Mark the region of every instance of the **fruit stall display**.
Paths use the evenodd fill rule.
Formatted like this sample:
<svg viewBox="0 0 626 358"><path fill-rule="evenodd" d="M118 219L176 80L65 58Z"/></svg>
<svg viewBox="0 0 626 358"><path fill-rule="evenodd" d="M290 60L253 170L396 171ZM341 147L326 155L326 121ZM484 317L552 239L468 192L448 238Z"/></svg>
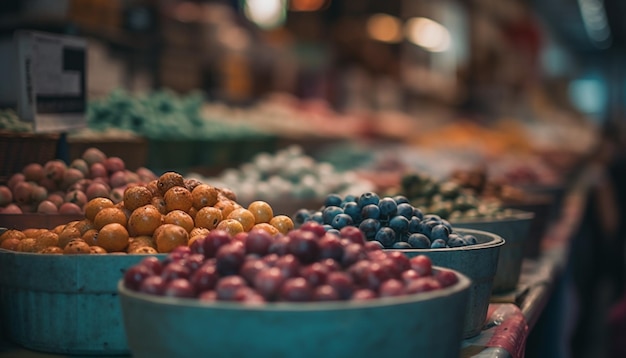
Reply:
<svg viewBox="0 0 626 358"><path fill-rule="evenodd" d="M294 216L294 223L299 227L315 224L320 225L328 232L338 233L347 228L358 228L368 242L390 251L397 250L412 257L418 253L429 256L437 265L452 268L467 275L472 281L464 322L463 337L467 338L478 334L485 319L500 256L505 240L496 234L478 230L462 230L455 227L449 222L435 214L424 213L421 209L410 204L406 197L399 195L392 197L380 195L374 192L365 192L358 195L343 195L329 194L320 209L301 209Z"/></svg>
<svg viewBox="0 0 626 358"><path fill-rule="evenodd" d="M225 169L218 177L207 177L197 173L190 173L186 176L212 185L228 188L237 193L238 200L244 204L256 200L263 200L269 202L279 213L291 216L300 208L314 208L321 205L326 195L331 193L346 194L357 194L374 189L370 182L361 178L351 171L338 171L330 163L317 161L311 156L305 154L300 146L289 146L274 153L262 152L254 156L251 161L245 163L236 168Z"/></svg>
<svg viewBox="0 0 626 358"><path fill-rule="evenodd" d="M267 232L256 230L231 236L222 231L213 231L190 246L178 248L163 259L146 258L126 271L119 287L130 350L136 355L148 357L200 355L249 356L289 356L295 354L305 357L368 355L383 356L390 352L395 356L408 357L420 351L427 351L430 357L455 357L459 355L462 321L457 318L463 314L470 283L463 275L451 270L434 267L426 255L410 258L399 252L385 252L354 227L344 227L337 235L328 233L320 224L310 222L286 234L272 238ZM394 331L394 339L381 339L380 331ZM176 340L163 330L177 327ZM246 337L246 344L241 344L241 336ZM156 342L151 337L164 337Z"/></svg>

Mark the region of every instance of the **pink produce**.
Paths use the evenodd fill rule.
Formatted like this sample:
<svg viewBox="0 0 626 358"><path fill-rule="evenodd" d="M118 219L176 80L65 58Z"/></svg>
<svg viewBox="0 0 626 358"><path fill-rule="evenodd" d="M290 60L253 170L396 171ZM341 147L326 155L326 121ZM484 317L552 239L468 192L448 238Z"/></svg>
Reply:
<svg viewBox="0 0 626 358"><path fill-rule="evenodd" d="M103 163L95 163L91 164L90 169L90 176L92 179L102 177L108 177L107 169L106 168Z"/></svg>
<svg viewBox="0 0 626 358"><path fill-rule="evenodd" d="M21 182L25 181L25 175L22 173L16 173L12 175L11 176L7 182L7 186L12 190L19 182Z"/></svg>
<svg viewBox="0 0 626 358"><path fill-rule="evenodd" d="M95 163L102 163L104 162L106 158L106 154L99 149L94 147L93 147L86 149L82 156L82 159L86 161L88 165L92 165Z"/></svg>
<svg viewBox="0 0 626 358"><path fill-rule="evenodd" d="M58 182L62 180L66 169L67 169L67 165L63 161L59 160L52 160L45 163L44 167L44 171L45 177L53 180Z"/></svg>
<svg viewBox="0 0 626 358"><path fill-rule="evenodd" d="M33 185L28 182L23 181L16 184L13 190L13 197L15 202L19 204L29 203L31 200L31 196Z"/></svg>
<svg viewBox="0 0 626 358"><path fill-rule="evenodd" d="M68 202L64 202L59 208L59 214L81 214L83 213L81 207L74 203Z"/></svg>
<svg viewBox="0 0 626 358"><path fill-rule="evenodd" d="M109 177L110 185L114 188L116 188L124 186L128 183L126 173L123 171L116 171Z"/></svg>
<svg viewBox="0 0 626 358"><path fill-rule="evenodd" d="M107 185L103 183L93 181L95 182L90 183L86 190L85 191L86 196L87 194L87 199L90 200L97 197L109 197L110 187Z"/></svg>
<svg viewBox="0 0 626 358"><path fill-rule="evenodd" d="M79 170L75 168L69 168L65 170L61 183L61 188L68 188L73 184L84 178L84 177L83 173Z"/></svg>
<svg viewBox="0 0 626 358"><path fill-rule="evenodd" d="M37 213L52 214L57 214L58 212L58 208L56 204L49 200L44 200L39 203L39 204L37 208Z"/></svg>
<svg viewBox="0 0 626 358"><path fill-rule="evenodd" d="M121 158L117 157L107 157L109 158L105 159L104 164L106 168L109 173L114 173L119 171L123 171L125 168L125 164L123 160Z"/></svg>
<svg viewBox="0 0 626 358"><path fill-rule="evenodd" d="M13 195L10 188L9 187L4 185L0 185L0 206L5 206L9 204L13 201Z"/></svg>
<svg viewBox="0 0 626 358"><path fill-rule="evenodd" d="M21 209L18 205L14 203L11 203L4 207L0 207L0 213L5 214L21 214L23 213Z"/></svg>
<svg viewBox="0 0 626 358"><path fill-rule="evenodd" d="M25 166L22 171L25 177L25 180L28 181L38 182L39 181L44 177L44 170L42 165L38 163L32 163Z"/></svg>

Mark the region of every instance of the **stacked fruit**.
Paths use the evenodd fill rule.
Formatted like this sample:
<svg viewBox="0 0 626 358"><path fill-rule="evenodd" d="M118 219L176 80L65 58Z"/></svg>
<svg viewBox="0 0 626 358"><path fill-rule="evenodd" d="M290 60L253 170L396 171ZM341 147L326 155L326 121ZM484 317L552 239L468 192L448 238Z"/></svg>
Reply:
<svg viewBox="0 0 626 358"><path fill-rule="evenodd" d="M340 172L328 163L316 161L313 157L305 154L301 147L294 145L271 154L265 152L257 154L250 162L246 163L235 169L227 169L219 177L207 178L193 173L189 175L207 183L229 188L237 193L242 202L258 199L273 202L280 200L303 199L322 199L330 193L358 193L372 189L372 184L351 172Z"/></svg>
<svg viewBox="0 0 626 358"><path fill-rule="evenodd" d="M184 179L179 173L167 172L145 185L131 185L124 190L121 200L116 203L111 199L104 197L96 197L88 201L84 207L84 219L57 226L51 230L43 229L9 230L0 236L0 248L25 252L80 254L89 253L123 252L134 253L168 253L178 246L185 246L199 237L203 237L212 230L223 230L233 235L242 232L247 232L254 228L264 230L271 234L286 233L295 226L288 216L280 215L274 216L272 208L268 203L261 201L252 202L245 208L237 202L235 194L230 190L222 189L190 179Z"/></svg>
<svg viewBox="0 0 626 358"><path fill-rule="evenodd" d="M418 208L411 205L406 197L400 195L393 197L381 197L373 192L366 192L358 196L348 195L344 197L337 194L331 194L327 196L323 206L318 210L300 209L294 216L295 225L304 225L312 221L323 225L325 231L336 233L346 227L358 227L364 234L366 239L372 241L383 248L407 249L414 248L423 249L436 248L457 247L477 244L477 239L472 235L463 235L454 231L450 223L439 216L434 214L425 214Z"/></svg>
<svg viewBox="0 0 626 358"><path fill-rule="evenodd" d="M435 214L445 219L454 220L464 218L499 218L511 216L511 211L503 208L499 199L492 198L483 198L476 195L476 192L469 188L463 186L453 180L437 180L427 175L418 173L410 173L403 176L399 188L388 190L395 195L402 195L408 198L411 204L421 208L429 213Z"/></svg>
<svg viewBox="0 0 626 358"><path fill-rule="evenodd" d="M27 213L64 214L82 214L85 204L90 200L97 197L103 197L110 198L114 203L121 202L125 188L130 185L145 184L158 178L153 172L146 168L139 168L135 171L126 170L124 161L118 157L108 157L100 150L92 147L85 150L81 157L74 160L68 165L62 160L52 160L43 164L31 163L25 166L21 172L13 174L9 179L6 185L0 185L0 213L15 214Z"/></svg>
<svg viewBox="0 0 626 358"><path fill-rule="evenodd" d="M362 233L354 227L344 227L337 235L326 232L322 226L314 222L308 222L300 228L274 238L265 231L256 229L233 236L224 231L214 230L205 237L197 239L190 247L178 247L161 262L155 257L148 257L126 271L124 277L125 287L135 291L156 295L197 299L201 301L237 301L247 304L260 304L278 301L300 302L319 301L362 300L403 295L435 290L454 285L458 280L456 274L447 270L433 270L430 259L423 255L410 258L399 252L383 252L379 246L366 241Z"/></svg>

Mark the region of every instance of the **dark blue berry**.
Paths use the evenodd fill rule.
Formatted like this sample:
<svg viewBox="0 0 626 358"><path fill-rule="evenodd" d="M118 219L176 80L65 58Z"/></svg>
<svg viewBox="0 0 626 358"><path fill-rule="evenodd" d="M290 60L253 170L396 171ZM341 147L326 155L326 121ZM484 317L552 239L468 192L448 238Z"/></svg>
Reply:
<svg viewBox="0 0 626 358"><path fill-rule="evenodd" d="M413 206L407 203L397 204L397 215L405 216L408 220L409 219L413 216L414 216L414 210Z"/></svg>
<svg viewBox="0 0 626 358"><path fill-rule="evenodd" d="M379 219L380 217L380 208L375 204L370 204L363 207L362 206L361 214L361 218L364 219L370 218L375 219Z"/></svg>
<svg viewBox="0 0 626 358"><path fill-rule="evenodd" d="M373 192L368 192L361 194L357 201L360 206L364 207L371 204L377 205L380 199L378 195L379 194L377 194Z"/></svg>
<svg viewBox="0 0 626 358"><path fill-rule="evenodd" d="M373 240L376 234L377 233L381 226L379 221L375 219L369 218L368 219L364 219L359 225L359 229L363 232L367 240Z"/></svg>
<svg viewBox="0 0 626 358"><path fill-rule="evenodd" d="M394 199L390 197L385 197L379 200L378 206L380 210L380 216L383 218L390 218L396 215L397 208L398 206Z"/></svg>
<svg viewBox="0 0 626 358"><path fill-rule="evenodd" d="M346 202L343 207L343 210L345 214L349 215L352 219L354 223L358 223L362 220L361 213L361 209L356 202Z"/></svg>
<svg viewBox="0 0 626 358"><path fill-rule="evenodd" d="M388 248L392 246L396 241L396 235L394 230L388 227L381 227L376 234L374 238L375 240L380 242L385 248Z"/></svg>
<svg viewBox="0 0 626 358"><path fill-rule="evenodd" d="M403 233L408 232L409 222L407 218L403 216L397 215L390 219L388 225L391 228L398 234L402 234Z"/></svg>
<svg viewBox="0 0 626 358"><path fill-rule="evenodd" d="M321 211L316 211L310 215L309 220L315 221L316 222L320 224L323 224L323 216Z"/></svg>
<svg viewBox="0 0 626 358"><path fill-rule="evenodd" d="M294 218L294 222L297 226L302 224L310 219L311 213L309 210L305 209L299 209L294 215L293 220Z"/></svg>
<svg viewBox="0 0 626 358"><path fill-rule="evenodd" d="M343 200L341 196L337 194L333 193L327 195L324 202L324 206L328 207L331 206L335 206L340 207Z"/></svg>
<svg viewBox="0 0 626 358"><path fill-rule="evenodd" d="M427 249L431 247L431 243L428 237L422 234L416 233L410 235L407 242L411 247L421 249ZM445 247L445 242L444 245Z"/></svg>
<svg viewBox="0 0 626 358"><path fill-rule="evenodd" d="M340 207L336 206L328 206L323 209L322 213L323 223L326 224L331 224L335 216L341 213L343 213L343 211Z"/></svg>
<svg viewBox="0 0 626 358"><path fill-rule="evenodd" d="M413 247L408 243L403 241L397 241L399 242L395 242L392 246L393 249L409 249Z"/></svg>
<svg viewBox="0 0 626 358"><path fill-rule="evenodd" d="M447 244L450 247L457 247L466 246L467 244L463 238L459 237L449 237Z"/></svg>
<svg viewBox="0 0 626 358"><path fill-rule="evenodd" d="M409 203L409 201L407 197L402 195L397 195L392 198L396 201L397 204L408 203Z"/></svg>
<svg viewBox="0 0 626 358"><path fill-rule="evenodd" d="M409 221L409 226L408 231L411 233L420 233L421 224L421 220L416 216L413 216Z"/></svg>
<svg viewBox="0 0 626 358"><path fill-rule="evenodd" d="M332 227L339 230L344 227L352 225L353 223L352 217L350 215L343 213L336 215L333 219L332 224L331 222Z"/></svg>
<svg viewBox="0 0 626 358"><path fill-rule="evenodd" d="M435 240L440 239L447 243L448 240L449 232L447 227L443 224L439 224L432 227L430 236L431 240Z"/></svg>
<svg viewBox="0 0 626 358"><path fill-rule="evenodd" d="M446 247L446 243L442 240L433 240L430 247L433 249L440 248L444 248Z"/></svg>
<svg viewBox="0 0 626 358"><path fill-rule="evenodd" d="M464 239L468 245L474 245L478 243L478 242L475 236L471 235L466 235L465 234Z"/></svg>
<svg viewBox="0 0 626 358"><path fill-rule="evenodd" d="M422 221L424 216L423 213L420 208L414 207L413 212L413 216L415 216L419 218Z"/></svg>

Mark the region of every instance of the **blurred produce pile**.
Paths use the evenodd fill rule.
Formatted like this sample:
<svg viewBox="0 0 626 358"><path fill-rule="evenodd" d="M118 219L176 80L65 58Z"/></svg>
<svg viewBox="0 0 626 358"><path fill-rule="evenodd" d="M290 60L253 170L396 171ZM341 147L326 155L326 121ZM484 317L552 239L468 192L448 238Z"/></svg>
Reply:
<svg viewBox="0 0 626 358"><path fill-rule="evenodd" d="M227 118L204 118L202 112L204 97L200 94L179 95L167 90L156 91L142 95L134 95L122 90L112 91L106 98L90 101L88 108L87 117L88 127L93 130L100 131L106 131L116 129L126 130L150 139L234 139L252 137L267 136L266 132L245 123L231 121Z"/></svg>

